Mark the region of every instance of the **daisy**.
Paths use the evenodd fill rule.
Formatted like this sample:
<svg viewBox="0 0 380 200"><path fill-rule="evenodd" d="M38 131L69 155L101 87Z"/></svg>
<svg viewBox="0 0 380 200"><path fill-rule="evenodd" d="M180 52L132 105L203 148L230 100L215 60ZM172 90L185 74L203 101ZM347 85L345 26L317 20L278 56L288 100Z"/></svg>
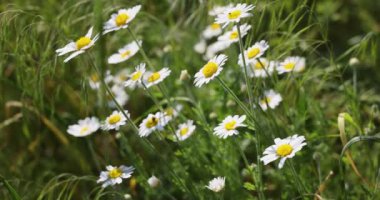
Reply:
<svg viewBox="0 0 380 200"><path fill-rule="evenodd" d="M223 65L224 65L227 59L227 56L223 54L219 54L221 55L216 56L208 61L208 63L203 66L200 71L195 74L195 78L194 83L196 87L200 87L204 84L206 84L211 80L212 80L217 76L218 76L223 69Z"/></svg>
<svg viewBox="0 0 380 200"><path fill-rule="evenodd" d="M176 108L171 107L167 107L164 111L165 116L167 116L169 121L170 121L179 115L179 114L183 107L181 104L176 105L174 107Z"/></svg>
<svg viewBox="0 0 380 200"><path fill-rule="evenodd" d="M98 40L99 36L99 34L97 34L92 38L93 27L91 27L85 36L81 37L76 41L75 42L73 41L68 44L64 47L56 50L56 53L58 53L58 56L61 56L71 52L73 52L71 55L64 60L65 63L72 59L73 58L85 52L85 50L86 50L93 46L96 41Z"/></svg>
<svg viewBox="0 0 380 200"><path fill-rule="evenodd" d="M169 68L164 68L156 72L148 72L145 74L144 75L144 85L145 83L147 88L148 88L161 82L167 77L170 75L171 71Z"/></svg>
<svg viewBox="0 0 380 200"><path fill-rule="evenodd" d="M159 130L163 130L164 126L168 123L168 118L163 113L159 112L158 112L153 115L154 114L149 114L141 123L139 126L139 136L142 137L146 137L150 135L153 131Z"/></svg>
<svg viewBox="0 0 380 200"><path fill-rule="evenodd" d="M248 68L248 72L250 77L266 77L272 74L275 68L276 64L276 62L274 61L269 61L265 58L260 58L260 63L257 59L248 64L250 67ZM243 67L243 65L240 66Z"/></svg>
<svg viewBox="0 0 380 200"><path fill-rule="evenodd" d="M273 90L269 90L264 92L264 96L260 99L259 104L259 105L263 111L264 109L264 111L268 109L268 107L273 109L278 106L282 99L281 95Z"/></svg>
<svg viewBox="0 0 380 200"><path fill-rule="evenodd" d="M264 154L263 152L264 155L260 160L264 162L264 166L271 162L278 159L279 158L281 158L278 167L280 169L282 168L287 158L291 158L294 157L295 153L301 150L303 146L305 146L306 145L304 136L302 136L294 135L284 139L277 138L274 140L275 144L265 149Z"/></svg>
<svg viewBox="0 0 380 200"><path fill-rule="evenodd" d="M205 56L206 60L208 60L214 57L217 53L222 51L228 48L231 44L230 42L226 41L217 41L211 44L207 47Z"/></svg>
<svg viewBox="0 0 380 200"><path fill-rule="evenodd" d="M112 82L117 85L119 86L123 86L123 84L126 80L127 82L128 77L130 73L130 69L128 67L127 69L123 69L118 71L113 77Z"/></svg>
<svg viewBox="0 0 380 200"><path fill-rule="evenodd" d="M112 92L115 99L117 103L121 106L125 106L129 98L128 94L126 92L123 87L115 84L115 85L112 86L111 91ZM111 108L115 108L117 107L114 101L111 96L107 93L108 105Z"/></svg>
<svg viewBox="0 0 380 200"><path fill-rule="evenodd" d="M150 177L147 181L150 187L155 188L157 188L160 184L161 183L160 179L159 179L155 176L154 175Z"/></svg>
<svg viewBox="0 0 380 200"><path fill-rule="evenodd" d="M177 129L176 134L179 140L182 141L186 139L191 136L194 131L196 127L197 126L193 125L193 121L188 119L186 123L183 123L178 126L178 131Z"/></svg>
<svg viewBox="0 0 380 200"><path fill-rule="evenodd" d="M221 41L225 41L230 43L234 43L239 41L239 35L238 31L237 26L234 26L232 30L230 31L225 32L224 34L218 37L218 40ZM241 38L243 38L248 32L251 28L251 25L246 24L242 24L240 27Z"/></svg>
<svg viewBox="0 0 380 200"><path fill-rule="evenodd" d="M269 47L268 43L264 40L259 41L261 42L257 42L252 46L246 50L244 52L245 60L247 64L252 62L255 61L256 61L256 59L261 57ZM240 54L239 57L239 65L243 65L242 54Z"/></svg>
<svg viewBox="0 0 380 200"><path fill-rule="evenodd" d="M107 171L102 171L98 180L97 179L97 183L102 183L102 187L104 188L110 185L112 186L118 184L122 183L122 179L125 179L130 178L134 170L134 167L131 166L129 167L122 165L118 167L115 167L110 165L106 167Z"/></svg>
<svg viewBox="0 0 380 200"><path fill-rule="evenodd" d="M140 45L141 47L142 41L139 40L138 43L134 41L126 45L117 51L119 52L112 55L108 58L108 63L111 64L115 64L123 62L127 60L133 56L138 52L139 48Z"/></svg>
<svg viewBox="0 0 380 200"><path fill-rule="evenodd" d="M215 128L214 129L214 134L220 138L222 138L224 139L230 136L239 134L239 133L236 129L239 127L245 127L246 125L242 123L245 121L246 117L245 115L239 116L240 115L236 115L234 116L228 116Z"/></svg>
<svg viewBox="0 0 380 200"><path fill-rule="evenodd" d="M91 88L95 90L100 88L100 84L101 84L100 78L97 73L92 73L89 78L89 84ZM109 70L106 71L105 82L106 84L110 83L113 79L113 77L110 72Z"/></svg>
<svg viewBox="0 0 380 200"><path fill-rule="evenodd" d="M214 192L219 192L224 189L225 185L225 177L219 177L215 178L210 181L209 182L208 186L205 187L213 191Z"/></svg>
<svg viewBox="0 0 380 200"><path fill-rule="evenodd" d="M199 54L203 54L206 50L207 45L205 40L203 39L200 40L200 41L195 44L193 48L195 52Z"/></svg>
<svg viewBox="0 0 380 200"><path fill-rule="evenodd" d="M218 6L218 5L213 7L208 13L210 16L216 16L223 13L225 10L233 6L232 4L228 4L230 5L222 6Z"/></svg>
<svg viewBox="0 0 380 200"><path fill-rule="evenodd" d="M127 87L134 89L137 85L141 83L141 80L146 70L145 68L146 64L144 63L142 63L135 67L135 70L128 78L124 83L124 86Z"/></svg>
<svg viewBox="0 0 380 200"><path fill-rule="evenodd" d="M222 33L222 29L220 25L216 23L214 23L212 24L207 26L205 30L202 32L202 36L206 39L209 39L216 36L220 35Z"/></svg>
<svg viewBox="0 0 380 200"><path fill-rule="evenodd" d="M223 27L227 26L230 23L238 22L241 20L240 19L248 17L252 15L252 14L248 13L255 7L253 5L241 4L237 4L236 6L232 6L228 7L221 13L217 15L216 19L216 23L220 24L224 24Z"/></svg>
<svg viewBox="0 0 380 200"><path fill-rule="evenodd" d="M289 72L300 72L304 70L305 68L305 58L303 57L295 56L291 56L293 57L288 57L282 62L281 62L277 68L278 73L281 74Z"/></svg>
<svg viewBox="0 0 380 200"><path fill-rule="evenodd" d="M104 24L104 30L103 34L105 34L109 32L127 28L129 23L135 18L136 14L140 11L141 7L141 5L138 5L128 9L121 9L116 13L112 14L110 19Z"/></svg>
<svg viewBox="0 0 380 200"><path fill-rule="evenodd" d="M70 125L67 130L68 133L76 137L82 137L87 136L95 132L99 129L100 125L99 120L95 117L88 117L84 119L78 121L78 124Z"/></svg>
<svg viewBox="0 0 380 200"><path fill-rule="evenodd" d="M121 111L116 111L115 109L111 115L107 117L103 125L102 124L102 129L105 130L113 130L111 129L119 130L120 126L125 125L127 120L126 118ZM127 110L123 111L129 116L129 114Z"/></svg>

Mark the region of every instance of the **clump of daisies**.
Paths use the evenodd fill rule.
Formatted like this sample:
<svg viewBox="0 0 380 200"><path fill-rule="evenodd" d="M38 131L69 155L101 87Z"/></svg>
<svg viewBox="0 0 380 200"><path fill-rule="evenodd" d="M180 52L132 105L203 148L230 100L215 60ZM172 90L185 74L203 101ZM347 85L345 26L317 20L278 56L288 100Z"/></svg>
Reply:
<svg viewBox="0 0 380 200"><path fill-rule="evenodd" d="M216 56L208 61L201 69L200 71L195 74L195 78L194 83L196 87L200 87L204 84L206 84L220 74L220 73L223 69L223 66L227 60L227 56L223 54L219 54L221 55Z"/></svg>
<svg viewBox="0 0 380 200"><path fill-rule="evenodd" d="M102 171L98 180L97 179L97 183L102 183L102 187L104 188L108 186L111 186L122 183L123 179L125 179L130 178L134 170L134 167L129 167L122 165L118 167L112 166L110 165L106 167L106 170L108 171Z"/></svg>
<svg viewBox="0 0 380 200"><path fill-rule="evenodd" d="M126 124L127 119L121 111L120 111L114 110L111 115L107 117L103 125L102 124L102 129L105 130L119 130L120 126L122 126ZM129 116L129 114L127 110L123 111Z"/></svg>
<svg viewBox="0 0 380 200"><path fill-rule="evenodd" d="M273 109L279 105L282 100L282 99L281 95L273 90L268 90L264 92L264 96L259 100L259 106L260 106L262 110L266 111L269 108Z"/></svg>
<svg viewBox="0 0 380 200"><path fill-rule="evenodd" d="M141 5L138 5L131 8L125 9L121 9L116 13L112 14L109 20L106 22L105 23L103 28L104 30L103 34L105 34L114 31L127 28L129 23L132 21L140 10L141 9Z"/></svg>
<svg viewBox="0 0 380 200"><path fill-rule="evenodd" d="M294 157L296 153L302 149L302 147L306 145L304 136L302 136L294 135L284 139L277 138L274 140L275 144L265 149L263 153L264 155L260 160L264 162L264 166L265 165L278 159L280 159L280 161L278 165L278 168L282 168L286 160L286 159Z"/></svg>
<svg viewBox="0 0 380 200"><path fill-rule="evenodd" d="M178 127L177 132L176 130L176 135L179 141L181 141L185 140L192 135L196 127L193 123L193 121L188 119L186 123L179 124Z"/></svg>
<svg viewBox="0 0 380 200"><path fill-rule="evenodd" d="M56 50L56 53L58 53L58 56L62 56L68 53L71 53L72 51L72 54L64 60L65 63L72 59L73 58L83 53L88 49L93 46L100 36L97 33L93 38L92 35L93 31L93 27L91 27L85 36L81 37L77 40L75 42L73 41L68 44L64 47Z"/></svg>
<svg viewBox="0 0 380 200"><path fill-rule="evenodd" d="M71 135L75 136L76 137L84 137L90 135L98 130L100 126L99 120L95 117L87 117L87 118L79 120L77 124L71 125L68 127L67 132Z"/></svg>
<svg viewBox="0 0 380 200"><path fill-rule="evenodd" d="M242 123L245 121L246 117L245 115L239 116L240 115L235 115L233 116L228 116L215 128L214 129L214 134L219 137L224 139L230 136L239 134L239 131L236 129L239 127L246 127L246 125Z"/></svg>
<svg viewBox="0 0 380 200"><path fill-rule="evenodd" d="M212 179L206 187L207 188L212 191L215 192L219 192L223 190L225 186L225 177L217 177L213 179Z"/></svg>

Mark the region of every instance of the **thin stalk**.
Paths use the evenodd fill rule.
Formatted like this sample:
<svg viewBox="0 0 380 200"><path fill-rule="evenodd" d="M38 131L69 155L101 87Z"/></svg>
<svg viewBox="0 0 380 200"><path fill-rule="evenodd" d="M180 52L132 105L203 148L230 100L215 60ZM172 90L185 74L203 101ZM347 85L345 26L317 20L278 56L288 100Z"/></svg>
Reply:
<svg viewBox="0 0 380 200"><path fill-rule="evenodd" d="M140 44L137 39L137 38L130 28L128 27L127 29L131 35L133 39L137 44L139 48L139 50L145 61L151 70L154 70L154 68L152 64L148 58L148 57Z"/></svg>
<svg viewBox="0 0 380 200"><path fill-rule="evenodd" d="M301 196L307 193L307 190L305 186L302 182L300 178L298 173L296 171L294 167L294 165L291 159L289 162L289 165L291 169L292 174L295 180L297 185L297 189L299 190Z"/></svg>

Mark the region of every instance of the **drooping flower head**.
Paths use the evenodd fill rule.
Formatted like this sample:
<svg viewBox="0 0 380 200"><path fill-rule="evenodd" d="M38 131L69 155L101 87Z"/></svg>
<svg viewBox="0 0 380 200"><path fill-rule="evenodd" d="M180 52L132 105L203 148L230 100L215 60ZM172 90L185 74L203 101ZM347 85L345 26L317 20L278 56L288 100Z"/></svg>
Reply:
<svg viewBox="0 0 380 200"><path fill-rule="evenodd" d="M111 115L107 117L103 125L102 124L102 129L105 130L113 130L111 129L119 130L120 126L122 126L126 124L126 118L121 111L119 111L115 110ZM123 111L129 116L129 114L127 110Z"/></svg>
<svg viewBox="0 0 380 200"><path fill-rule="evenodd" d="M68 133L76 137L84 137L90 135L98 130L100 126L99 120L95 117L87 117L87 118L79 120L78 123L79 124L70 125L67 130Z"/></svg>
<svg viewBox="0 0 380 200"><path fill-rule="evenodd" d="M196 127L197 126L193 125L193 121L191 120L187 120L187 122L179 125L177 130L176 132L177 138L181 141L185 140L186 139L191 136L194 131Z"/></svg>
<svg viewBox="0 0 380 200"><path fill-rule="evenodd" d="M104 24L104 30L103 34L109 33L109 32L127 28L129 23L132 21L140 10L141 9L141 5L138 5L128 9L121 9L116 13L112 14L110 19Z"/></svg>
<svg viewBox="0 0 380 200"><path fill-rule="evenodd" d="M227 56L223 54L220 54L211 59L202 67L200 71L195 74L195 78L194 83L196 87L200 87L204 84L206 84L211 80L212 80L217 76L218 76L223 69L223 65L224 65L227 59Z"/></svg>
<svg viewBox="0 0 380 200"><path fill-rule="evenodd" d="M127 60L133 56L138 52L139 48L140 45L141 47L142 41L138 41L138 43L134 41L130 43L118 50L118 53L116 53L112 55L108 58L108 63L111 64L115 64L123 62Z"/></svg>
<svg viewBox="0 0 380 200"><path fill-rule="evenodd" d="M284 139L277 138L274 140L275 144L269 147L264 150L264 155L260 160L264 162L264 165L268 165L267 164L276 160L280 158L280 162L279 163L278 168L282 168L287 158L291 158L294 157L295 153L301 150L303 146L305 146L306 145L304 136L302 136L294 135Z"/></svg>
<svg viewBox="0 0 380 200"><path fill-rule="evenodd" d="M264 109L264 111L268 109L268 107L272 109L273 109L279 105L282 100L282 99L281 95L273 90L269 90L264 92L264 96L260 99L259 104L259 105L263 111Z"/></svg>
<svg viewBox="0 0 380 200"><path fill-rule="evenodd" d="M248 13L255 7L253 5L241 4L237 4L236 6L232 6L228 7L221 13L217 15L216 19L216 23L223 25L223 27L227 26L230 23L240 22L241 19L244 18L251 16L252 14Z"/></svg>
<svg viewBox="0 0 380 200"><path fill-rule="evenodd" d="M129 167L122 165L118 167L115 167L110 165L106 167L107 171L103 171L101 172L98 180L97 179L97 183L102 183L102 187L104 188L111 185L111 186L122 183L122 180L125 179L130 178L134 170L134 167Z"/></svg>
<svg viewBox="0 0 380 200"><path fill-rule="evenodd" d="M206 187L207 188L212 191L215 192L219 192L224 189L225 185L225 177L219 177L212 179Z"/></svg>
<svg viewBox="0 0 380 200"><path fill-rule="evenodd" d="M93 46L98 39L99 38L99 34L97 34L93 37L92 38L93 27L91 27L85 36L81 37L77 40L75 42L73 41L68 44L64 47L56 50L56 53L58 53L58 56L61 56L71 52L73 52L71 55L64 60L65 63L72 59L73 58L83 53L88 49Z"/></svg>
<svg viewBox="0 0 380 200"><path fill-rule="evenodd" d="M300 72L304 70L305 68L305 62L306 62L304 57L294 56L290 57L288 57L282 62L278 65L277 70L279 74L281 74L291 72Z"/></svg>
<svg viewBox="0 0 380 200"><path fill-rule="evenodd" d="M245 121L246 117L245 115L239 116L240 115L235 115L233 116L228 116L215 128L214 129L214 134L220 138L222 138L224 139L230 136L239 134L239 131L236 129L239 127L245 127L246 125L242 123Z"/></svg>

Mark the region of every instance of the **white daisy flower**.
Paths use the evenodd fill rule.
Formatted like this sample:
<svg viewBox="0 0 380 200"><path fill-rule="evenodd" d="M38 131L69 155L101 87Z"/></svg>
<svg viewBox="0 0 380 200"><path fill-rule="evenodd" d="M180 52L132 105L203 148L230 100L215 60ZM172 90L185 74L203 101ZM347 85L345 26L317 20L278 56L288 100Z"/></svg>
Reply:
<svg viewBox="0 0 380 200"><path fill-rule="evenodd" d="M247 64L252 62L255 61L256 61L256 59L261 57L269 47L268 43L264 40L260 40L262 41L257 42L252 46L248 48L248 49L244 51L245 60ZM243 66L242 54L240 54L239 57L239 62L238 60L239 65Z"/></svg>
<svg viewBox="0 0 380 200"><path fill-rule="evenodd" d="M282 62L278 65L277 70L279 74L281 74L289 72L300 72L304 70L305 68L305 58L303 57L295 56L291 56L293 57L288 57Z"/></svg>
<svg viewBox="0 0 380 200"><path fill-rule="evenodd" d="M203 54L206 50L207 45L205 40L203 39L202 39L197 43L195 44L193 48L194 48L194 51L200 54Z"/></svg>
<svg viewBox="0 0 380 200"><path fill-rule="evenodd" d="M251 77L266 77L271 75L272 74L273 74L276 64L276 62L274 61L269 61L265 58L260 58L260 63L257 59L252 61L251 63L248 63L249 68L248 69L248 75ZM243 67L245 66L241 65L239 66ZM238 63L241 64L243 63Z"/></svg>
<svg viewBox="0 0 380 200"><path fill-rule="evenodd" d="M272 109L273 109L279 105L282 100L282 99L281 95L273 90L269 90L264 92L264 96L260 99L259 104L259 105L263 111L264 109L264 111L268 109L268 107Z"/></svg>
<svg viewBox="0 0 380 200"><path fill-rule="evenodd" d="M115 64L123 62L127 60L133 56L138 52L139 48L140 45L141 47L142 41L138 41L138 43L134 41L130 43L118 50L118 53L116 53L112 55L108 58L108 63L111 64Z"/></svg>
<svg viewBox="0 0 380 200"><path fill-rule="evenodd" d="M186 123L183 123L178 126L178 131L177 129L176 134L179 140L182 141L186 139L191 136L194 131L196 127L197 126L193 125L193 121L188 119Z"/></svg>
<svg viewBox="0 0 380 200"><path fill-rule="evenodd" d="M220 138L226 139L226 138L230 136L239 134L238 130L235 130L239 127L246 127L246 125L242 123L245 121L246 117L245 115L239 116L240 115L235 115L233 116L228 116L215 128L214 129L214 134Z"/></svg>
<svg viewBox="0 0 380 200"><path fill-rule="evenodd" d="M120 106L125 106L128 100L129 100L129 96L128 95L122 86L117 85L113 85L111 89L111 91L113 94L115 99ZM108 106L111 108L115 108L117 107L111 96L107 93Z"/></svg>
<svg viewBox="0 0 380 200"><path fill-rule="evenodd" d="M130 73L130 69L128 68L120 70L113 76L112 82L117 85L119 86L123 86L125 81L127 81Z"/></svg>
<svg viewBox="0 0 380 200"><path fill-rule="evenodd" d="M121 9L116 13L112 14L110 19L104 24L104 30L103 34L105 34L109 32L127 28L129 23L135 18L136 14L140 11L141 7L141 5L138 5L128 9Z"/></svg>
<svg viewBox="0 0 380 200"><path fill-rule="evenodd" d="M168 117L164 114L160 112L158 112L153 115L154 114L149 114L141 123L139 126L139 136L142 137L146 137L150 135L153 131L159 130L163 130L164 126L169 122Z"/></svg>
<svg viewBox="0 0 380 200"><path fill-rule="evenodd" d="M122 179L125 179L130 178L134 170L134 167L131 166L129 167L122 165L118 167L115 167L110 165L106 167L107 171L102 171L98 180L97 179L97 183L102 183L102 187L104 188L111 185L111 186L122 183Z"/></svg>
<svg viewBox="0 0 380 200"><path fill-rule="evenodd" d="M226 41L216 41L208 46L206 50L205 59L208 60L212 58L218 53L228 48L231 44L230 42Z"/></svg>
<svg viewBox="0 0 380 200"><path fill-rule="evenodd" d="M160 184L161 183L160 179L159 179L155 176L154 175L150 177L147 181L150 187L155 188L157 188Z"/></svg>
<svg viewBox="0 0 380 200"><path fill-rule="evenodd" d="M280 161L278 167L280 169L282 168L287 158L291 158L294 157L295 153L301 150L303 146L305 146L306 145L304 136L303 136L294 135L284 139L277 138L274 140L275 144L265 149L263 153L264 155L260 160L264 162L264 165L268 165L267 164L280 158Z"/></svg>
<svg viewBox="0 0 380 200"><path fill-rule="evenodd" d="M216 19L216 23L220 24L224 24L223 27L227 26L230 23L238 22L243 18L245 18L250 16L253 15L248 12L254 8L254 6L253 5L241 4L237 4L236 6L232 6L227 8L221 13L217 15Z"/></svg>
<svg viewBox="0 0 380 200"><path fill-rule="evenodd" d="M194 83L196 87L200 87L204 84L206 84L211 80L212 80L217 76L218 76L223 69L223 65L224 65L227 59L227 56L223 54L219 54L221 55L216 56L208 61L208 63L203 66L200 71L195 74L195 78Z"/></svg>
<svg viewBox="0 0 380 200"><path fill-rule="evenodd" d="M99 129L100 125L99 120L95 117L87 117L87 118L80 120L79 120L77 124L71 125L68 127L67 132L71 135L75 136L76 137L84 137L89 135L95 132Z"/></svg>
<svg viewBox="0 0 380 200"><path fill-rule="evenodd" d="M210 16L216 16L223 13L225 10L233 6L234 5L230 4L225 6L220 6L218 5L213 7L208 13Z"/></svg>
<svg viewBox="0 0 380 200"><path fill-rule="evenodd" d="M89 78L89 84L91 88L91 89L96 90L100 88L101 81L100 78L97 73L92 73ZM113 79L113 77L110 72L109 70L106 71L105 82L106 84L110 83Z"/></svg>
<svg viewBox="0 0 380 200"><path fill-rule="evenodd" d="M111 129L119 130L120 126L125 125L127 120L126 118L121 111L119 111L115 110L111 115L107 117L103 125L102 124L102 129L105 130L113 130ZM129 116L129 114L127 110L123 111Z"/></svg>
<svg viewBox="0 0 380 200"><path fill-rule="evenodd" d="M167 77L170 75L171 71L169 68L164 68L156 72L146 72L144 75L143 80L144 78L144 83L146 86L148 88L161 82Z"/></svg>
<svg viewBox="0 0 380 200"><path fill-rule="evenodd" d="M170 121L178 116L183 107L181 104L176 105L174 107L176 108L171 107L167 107L164 111L165 116L167 116L169 121Z"/></svg>
<svg viewBox="0 0 380 200"><path fill-rule="evenodd" d="M124 82L124 86L133 89L139 84L141 83L141 80L146 70L145 66L147 65L144 63L142 63L135 67L135 71L129 76L127 81Z"/></svg>
<svg viewBox="0 0 380 200"><path fill-rule="evenodd" d="M219 177L215 178L210 181L209 182L208 186L205 187L208 188L208 189L213 191L214 192L219 192L224 189L225 185L225 177Z"/></svg>
<svg viewBox="0 0 380 200"><path fill-rule="evenodd" d="M216 36L220 35L222 33L222 29L220 25L221 24L214 23L212 24L207 26L205 30L202 32L202 36L206 39L209 39Z"/></svg>
<svg viewBox="0 0 380 200"><path fill-rule="evenodd" d="M226 32L222 35L218 37L218 40L221 41L229 42L230 43L234 43L239 41L239 36L237 26L234 26L231 31L228 31ZM242 24L240 27L241 38L243 38L248 32L251 28L251 25L249 25L245 23L246 24Z"/></svg>
<svg viewBox="0 0 380 200"><path fill-rule="evenodd" d="M65 63L72 59L73 58L83 53L88 49L93 46L96 41L98 40L99 36L99 34L97 34L92 38L93 27L91 27L85 36L81 37L76 41L75 42L73 41L68 44L64 47L56 50L56 53L58 53L58 56L61 56L71 52L73 52L71 55L64 60Z"/></svg>

